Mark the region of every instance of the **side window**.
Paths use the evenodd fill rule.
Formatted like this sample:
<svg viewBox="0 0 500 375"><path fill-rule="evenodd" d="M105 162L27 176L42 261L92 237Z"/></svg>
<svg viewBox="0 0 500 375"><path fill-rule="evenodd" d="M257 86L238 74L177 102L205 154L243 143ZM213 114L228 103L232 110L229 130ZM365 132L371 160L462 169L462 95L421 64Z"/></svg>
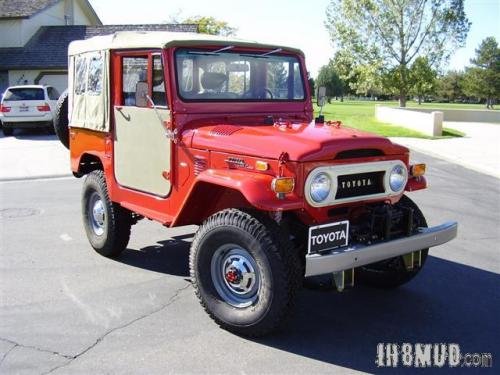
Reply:
<svg viewBox="0 0 500 375"><path fill-rule="evenodd" d="M50 101L51 100L58 100L59 96L59 95L58 91L54 88L53 87L48 87L47 89L47 93Z"/></svg>
<svg viewBox="0 0 500 375"><path fill-rule="evenodd" d="M122 104L128 106L136 106L135 99L136 87L138 82L147 82L148 57L124 57L122 60L122 99Z"/></svg>
<svg viewBox="0 0 500 375"><path fill-rule="evenodd" d="M152 93L152 98L156 106L167 106L167 99L166 95L164 74L162 61L160 55L153 55L153 67L152 86L153 84Z"/></svg>
<svg viewBox="0 0 500 375"><path fill-rule="evenodd" d="M88 68L89 72L88 71L87 94L90 95L101 95L102 90L103 72L103 58L102 53L97 53L89 56Z"/></svg>
<svg viewBox="0 0 500 375"><path fill-rule="evenodd" d="M86 85L87 61L85 55L77 55L75 64L74 85L74 90L76 95L82 95L85 93Z"/></svg>

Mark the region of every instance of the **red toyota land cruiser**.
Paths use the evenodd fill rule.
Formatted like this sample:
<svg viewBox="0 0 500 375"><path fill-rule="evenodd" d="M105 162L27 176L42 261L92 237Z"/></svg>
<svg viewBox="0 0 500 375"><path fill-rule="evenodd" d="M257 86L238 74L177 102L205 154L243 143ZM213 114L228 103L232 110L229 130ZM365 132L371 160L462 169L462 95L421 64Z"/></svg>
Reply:
<svg viewBox="0 0 500 375"><path fill-rule="evenodd" d="M69 90L59 99L56 131L62 142L70 148L71 168L76 177L85 177L82 196L83 223L91 246L101 255L117 257L128 245L131 226L144 217L168 227L199 224L190 251L190 272L196 294L208 314L223 328L244 335L262 335L276 328L291 309L296 292L305 277L332 273L338 290L354 283L354 273L367 284L384 287L396 287L411 280L422 268L430 247L445 243L456 236L457 224L452 221L429 229L421 211L404 193L426 188L425 165L409 165L409 150L384 138L344 127L338 122L314 121L310 89L307 83L303 52L297 49L203 35L159 32L124 32L71 43L69 50Z"/></svg>

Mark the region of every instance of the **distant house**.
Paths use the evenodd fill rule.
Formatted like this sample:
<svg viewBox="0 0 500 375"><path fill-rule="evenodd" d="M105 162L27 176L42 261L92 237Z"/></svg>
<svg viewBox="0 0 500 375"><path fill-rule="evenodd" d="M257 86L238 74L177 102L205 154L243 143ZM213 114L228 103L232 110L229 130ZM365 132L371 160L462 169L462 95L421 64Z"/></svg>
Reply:
<svg viewBox="0 0 500 375"><path fill-rule="evenodd" d="M197 32L197 25L189 24L158 24L136 25L103 25L99 18L87 0L1 0L0 5L0 95L9 85L26 84L45 84L52 85L62 92L67 86L67 48L70 42L74 40L83 39L98 35L103 35L125 30L170 31Z"/></svg>

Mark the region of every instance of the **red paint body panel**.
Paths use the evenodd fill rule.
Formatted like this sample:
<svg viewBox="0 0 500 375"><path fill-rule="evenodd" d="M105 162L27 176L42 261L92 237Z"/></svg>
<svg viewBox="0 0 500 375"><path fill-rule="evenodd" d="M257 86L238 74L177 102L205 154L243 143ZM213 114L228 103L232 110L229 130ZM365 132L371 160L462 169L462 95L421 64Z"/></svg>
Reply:
<svg viewBox="0 0 500 375"><path fill-rule="evenodd" d="M304 199L304 183L309 173L316 167L328 165L399 159L408 165L409 153L407 148L394 144L385 138L344 127L338 127L325 124L317 125L312 122L313 110L309 85L304 86L306 100L285 102L184 102L177 96L175 70L170 68L174 65L174 49L159 51L112 51L111 82L111 133L102 133L84 129L71 128L70 144L71 150L71 168L77 175L82 169L82 162L89 155L100 160L103 166L111 199L134 212L167 225L197 224L218 210L230 207L252 207L266 211L293 211L299 219L306 224L327 222L335 218L330 211L333 207L317 208L310 207ZM122 104L121 82L122 78L121 63L122 56L148 56L160 52L165 63L166 89L171 116L170 126L178 131L177 143L171 142L171 172L168 177L172 185L170 196L162 198L121 186L116 180L114 173L113 146L114 123L113 108ZM295 190L280 200L271 189L271 181L277 176L295 177ZM357 149L377 149L384 155L351 159L333 160L339 152ZM425 178L420 180L410 179L407 185L407 191L425 188ZM268 162L268 169L264 171L255 170L256 161ZM375 201L366 200L337 206L361 206ZM284 151L288 154L288 160L281 164L277 160ZM298 56L303 74L305 65L303 56ZM401 197L394 197L393 203Z"/></svg>
<svg viewBox="0 0 500 375"><path fill-rule="evenodd" d="M302 123L293 123L289 126L284 125L280 126L256 124L251 126L247 125L240 125L240 130L228 136L213 135L213 129L221 125L210 125L197 128L193 137L192 148L207 149L225 152L236 152L245 155L276 159L284 150L289 154L290 160L304 162L322 160L332 160L336 154L342 151L357 149L377 149L383 151L387 155L400 155L408 152L407 148L394 144L386 138L363 132L350 128Z"/></svg>

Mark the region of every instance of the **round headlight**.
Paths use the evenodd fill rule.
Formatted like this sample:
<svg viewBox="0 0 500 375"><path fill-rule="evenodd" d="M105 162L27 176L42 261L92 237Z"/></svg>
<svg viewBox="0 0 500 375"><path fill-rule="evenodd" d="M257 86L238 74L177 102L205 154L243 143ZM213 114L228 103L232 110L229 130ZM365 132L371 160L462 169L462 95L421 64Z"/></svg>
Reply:
<svg viewBox="0 0 500 375"><path fill-rule="evenodd" d="M325 200L328 196L330 192L331 186L331 180L329 176L325 173L318 173L313 179L311 183L310 190L310 197L314 202L319 203Z"/></svg>
<svg viewBox="0 0 500 375"><path fill-rule="evenodd" d="M389 184L392 191L397 192L401 191L404 187L406 185L407 179L407 170L404 166L400 165L397 165L392 168L389 179Z"/></svg>

